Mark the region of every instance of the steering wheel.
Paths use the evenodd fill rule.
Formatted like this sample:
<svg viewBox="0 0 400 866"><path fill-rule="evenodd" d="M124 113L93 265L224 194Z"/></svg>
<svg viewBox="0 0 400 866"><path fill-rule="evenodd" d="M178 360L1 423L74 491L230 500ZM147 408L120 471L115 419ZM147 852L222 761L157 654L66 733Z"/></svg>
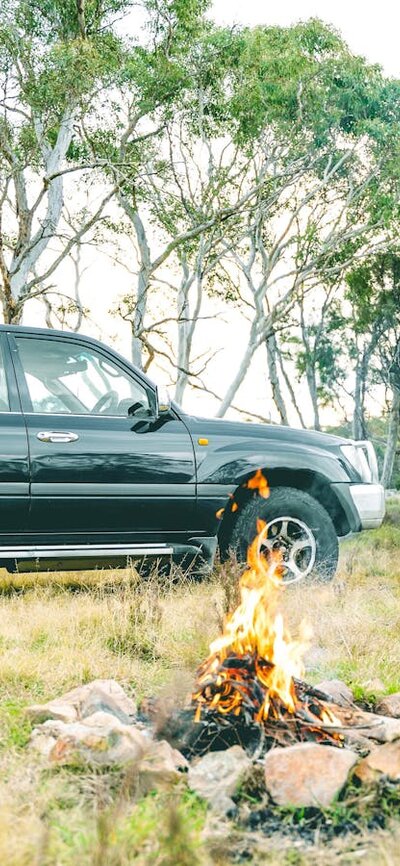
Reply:
<svg viewBox="0 0 400 866"><path fill-rule="evenodd" d="M114 390L110 390L110 391L102 395L91 410L91 414L104 414L106 413L111 414L117 409L119 401L118 393Z"/></svg>

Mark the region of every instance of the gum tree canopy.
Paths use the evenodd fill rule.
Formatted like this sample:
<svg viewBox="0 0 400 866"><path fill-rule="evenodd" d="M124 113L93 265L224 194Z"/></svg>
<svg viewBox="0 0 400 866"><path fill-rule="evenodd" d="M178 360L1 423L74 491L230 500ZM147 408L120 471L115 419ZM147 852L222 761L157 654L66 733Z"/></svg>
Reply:
<svg viewBox="0 0 400 866"><path fill-rule="evenodd" d="M5 321L19 321L26 299L46 292L46 283L73 245L92 228L115 193L115 185L111 185L73 236L65 243L65 232L60 230L63 209L65 180L79 170L93 173L99 166L83 146L77 130L91 124L97 109L100 133L107 128L112 103L120 101L122 87L130 81L134 95L131 122L125 136L126 148L135 134L137 120L151 114L160 100L167 103L182 84L179 68L169 60L176 31L181 52L183 48L182 29L190 35L196 20L206 5L205 0L167 0L157 3L152 0L135 3L130 0L3 0L0 13L0 289ZM141 5L140 17L153 25L152 40L145 48L136 37L121 37L121 20L129 10L133 16Z"/></svg>
<svg viewBox="0 0 400 866"><path fill-rule="evenodd" d="M43 256L57 232L63 207L63 175L67 166L72 167L74 156L74 125L84 114L96 89L110 82L121 60L122 44L114 32L113 22L127 5L126 0L15 0L4 0L0 12L0 221L0 250L1 298L6 322L18 321L26 298L42 289L43 278L49 264L43 265Z"/></svg>
<svg viewBox="0 0 400 866"><path fill-rule="evenodd" d="M223 415L234 400L258 348L267 342L271 364L271 337L296 302L321 284L339 283L350 266L389 243L397 202L400 95L399 83L386 80L379 68L352 54L337 32L315 19L292 27L217 28L200 16L190 38L172 41L163 69L168 70L154 117L154 136L126 142L119 102L107 137L99 133L99 121L90 136L91 153L107 160L107 175L117 179L117 197L136 238L139 272L127 305L132 328L133 357L137 364L143 363L143 346L148 355L146 363L153 358L149 337L160 329L151 314L150 295L156 295L172 273L179 281L176 309L164 315L169 323L175 315L178 325L176 364L180 399L192 372L190 353L196 316L201 316L201 293L210 290L227 301L240 302L239 284L245 295L250 332L237 368L218 409ZM163 95L171 79L171 59L178 84L166 103ZM163 18L164 36L163 46L168 40Z"/></svg>

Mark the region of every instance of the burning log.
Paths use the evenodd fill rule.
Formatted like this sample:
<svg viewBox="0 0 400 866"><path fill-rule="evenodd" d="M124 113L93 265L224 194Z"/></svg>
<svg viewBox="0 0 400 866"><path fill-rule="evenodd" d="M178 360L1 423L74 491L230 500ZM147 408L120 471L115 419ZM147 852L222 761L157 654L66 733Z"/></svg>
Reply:
<svg viewBox="0 0 400 866"><path fill-rule="evenodd" d="M340 731L342 724L323 701L325 697L301 680L293 681L293 699L294 709L289 708L278 695L268 695L268 688L265 684L265 672L272 670L273 665L255 655L246 654L241 657L232 652L209 672L206 661L197 672L197 688L192 697L192 705L195 710L195 722L202 725L202 735L196 745L196 750L209 739L219 743L221 738L227 742L227 729L233 728L231 741L258 753L276 745L290 745L296 742L311 741L340 746L343 739ZM206 737L206 730L210 724L212 729Z"/></svg>

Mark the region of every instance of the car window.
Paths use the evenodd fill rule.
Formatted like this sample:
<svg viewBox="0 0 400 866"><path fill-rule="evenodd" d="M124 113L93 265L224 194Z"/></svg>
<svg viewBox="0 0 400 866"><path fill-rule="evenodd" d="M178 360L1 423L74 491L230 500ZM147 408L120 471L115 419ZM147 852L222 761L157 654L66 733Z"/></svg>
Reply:
<svg viewBox="0 0 400 866"><path fill-rule="evenodd" d="M101 353L68 341L17 337L16 340L29 394L31 400L33 412L38 413L127 416L149 417L153 414L151 402L152 392L125 372Z"/></svg>
<svg viewBox="0 0 400 866"><path fill-rule="evenodd" d="M1 346L0 349L0 412L6 412L10 411L7 383L6 380L5 368L3 354Z"/></svg>

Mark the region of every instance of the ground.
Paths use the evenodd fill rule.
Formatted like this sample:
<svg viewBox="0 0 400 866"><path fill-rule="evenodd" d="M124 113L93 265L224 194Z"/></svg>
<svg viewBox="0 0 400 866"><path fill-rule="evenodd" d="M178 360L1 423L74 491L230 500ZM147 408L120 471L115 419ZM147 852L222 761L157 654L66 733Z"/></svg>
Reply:
<svg viewBox="0 0 400 866"><path fill-rule="evenodd" d="M210 582L198 583L189 580L139 583L135 571L109 571L62 575L1 576L0 595L0 863L4 866L192 866L225 866L239 862L285 866L302 866L306 864L356 864L386 866L397 863L400 840L400 817L393 817L385 829L368 830L361 817L358 833L333 838L327 845L316 835L312 841L245 831L233 825L218 828L222 834L204 833L205 822L210 822L204 803L184 789L137 800L133 787L119 772L92 774L66 770L44 771L26 747L30 732L24 707L55 697L70 688L95 678L114 678L138 697L162 693L181 696L189 691L194 669L207 653L209 641L217 635L225 609L233 603L238 575L229 566L219 570ZM391 503L386 523L380 530L364 534L343 544L339 574L330 586L292 588L285 593L284 608L294 634L302 618L310 621L314 636L307 658L307 678L314 683L324 678L340 677L353 687L357 697L372 701L382 685L387 693L400 690L400 591L398 556L400 545L400 504Z"/></svg>

